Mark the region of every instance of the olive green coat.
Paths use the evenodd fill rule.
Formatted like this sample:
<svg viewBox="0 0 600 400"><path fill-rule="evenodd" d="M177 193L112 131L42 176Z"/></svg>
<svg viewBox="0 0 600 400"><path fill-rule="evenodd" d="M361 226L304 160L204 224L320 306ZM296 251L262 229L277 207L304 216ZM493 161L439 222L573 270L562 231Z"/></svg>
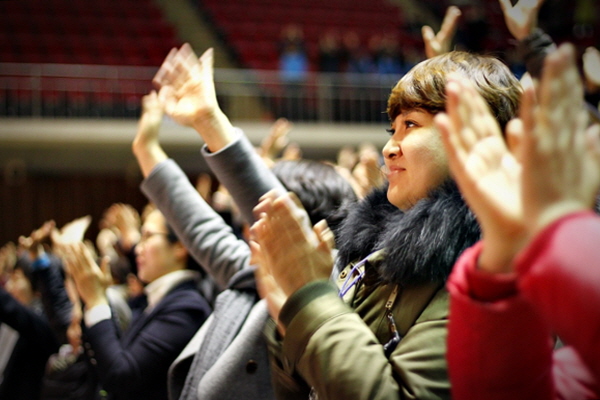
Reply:
<svg viewBox="0 0 600 400"><path fill-rule="evenodd" d="M266 329L271 355L274 390L278 399L292 400L312 398L325 399L450 399L450 386L445 358L449 299L444 283L455 261L463 250L479 240L479 230L474 217L464 203L455 185L450 181L405 213L390 205L383 190L368 197L350 214L340 232L338 263L347 266L340 271L336 282L318 281L304 286L290 297L278 317L286 329L285 340L278 340L273 322ZM388 301L398 333L403 337L388 359L383 347L393 336L386 306ZM364 276L340 298L339 289L356 277L364 269ZM357 261L365 259L359 268L353 268ZM398 292L395 298L391 295L396 287Z"/></svg>
<svg viewBox="0 0 600 400"><path fill-rule="evenodd" d="M392 310L399 332L403 337L389 359L385 355L381 344L389 341L392 336L386 314L385 306L395 285L391 284L368 284L368 276L357 290L351 290L345 295L346 304L339 297L337 288L328 281L316 282L306 286L292 296L279 316L286 327L286 336L279 356L281 364L273 366L275 391L279 399L306 399L307 387L303 387L290 377L299 374L318 394L318 399L441 399L450 398L445 356L448 308L448 293L437 285L423 285L399 292ZM338 283L341 288L350 265L340 275ZM374 261L381 257L380 251L368 259ZM271 347L276 352L277 347Z"/></svg>

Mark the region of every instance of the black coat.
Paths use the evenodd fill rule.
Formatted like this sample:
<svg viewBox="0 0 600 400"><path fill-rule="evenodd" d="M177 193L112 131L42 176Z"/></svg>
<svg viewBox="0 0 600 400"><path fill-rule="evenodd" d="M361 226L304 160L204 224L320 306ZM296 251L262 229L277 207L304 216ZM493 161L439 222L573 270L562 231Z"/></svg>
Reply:
<svg viewBox="0 0 600 400"><path fill-rule="evenodd" d="M49 356L58 350L59 343L40 307L37 309L24 306L0 286L0 322L9 326L18 332L19 336L5 369L2 382L0 386L0 400L35 400L40 398L41 384L47 360Z"/></svg>
<svg viewBox="0 0 600 400"><path fill-rule="evenodd" d="M109 393L111 399L128 399L163 400L167 398L167 373L170 365L184 348L207 318L211 311L207 301L199 294L195 281L187 281L172 289L148 314L143 313L133 321L123 337L119 339L119 332L113 320L104 320L85 330L86 348L92 364L96 365L101 386Z"/></svg>

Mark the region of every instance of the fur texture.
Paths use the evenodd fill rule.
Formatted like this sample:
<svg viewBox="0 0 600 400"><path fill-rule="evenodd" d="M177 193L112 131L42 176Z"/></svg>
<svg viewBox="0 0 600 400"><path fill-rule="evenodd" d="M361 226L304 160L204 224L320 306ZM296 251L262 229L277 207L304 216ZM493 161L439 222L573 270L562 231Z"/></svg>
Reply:
<svg viewBox="0 0 600 400"><path fill-rule="evenodd" d="M422 200L406 212L399 210L387 201L387 188L376 190L359 203L351 211L338 231L339 239L338 268L344 268L348 263L362 259L377 250L385 248L387 255L384 260L376 266L378 274L383 281L399 284L404 286L428 282L442 283L446 280L458 256L480 238L480 230L474 215L465 204L455 183L449 180L431 193L429 197Z"/></svg>

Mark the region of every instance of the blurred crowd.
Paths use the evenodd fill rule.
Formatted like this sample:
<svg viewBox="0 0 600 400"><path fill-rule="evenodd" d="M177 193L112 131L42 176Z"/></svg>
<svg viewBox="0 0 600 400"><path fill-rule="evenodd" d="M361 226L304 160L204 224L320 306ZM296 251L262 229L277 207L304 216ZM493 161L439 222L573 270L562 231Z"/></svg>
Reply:
<svg viewBox="0 0 600 400"><path fill-rule="evenodd" d="M213 49L206 50L199 58L189 44L171 50L152 81L156 88L144 97L132 150L143 176L140 188L149 201L141 211L124 202L110 205L98 222L84 215L59 227L52 219L0 248L0 399L364 399L377 398L594 399L600 397L600 313L599 194L600 186L600 51L591 46L581 55L569 43L558 46L536 23L543 0L499 0L506 24L523 56L524 74L517 76L499 59L451 48L463 12L456 6L448 8L438 33L426 25L422 30L426 60L403 60L395 36L373 37L366 53L352 34L344 35L342 51L333 32L322 38L319 67L326 72L347 71L400 76L388 95L385 111L390 123L389 138L382 150L367 141L356 148L342 145L334 162L303 159L301 147L290 139L294 121L278 118L256 147L219 107L213 76ZM160 144L165 116L197 133L204 142L199 154L212 170L192 182ZM281 41L282 71L290 82L302 79L308 65L300 28L290 25ZM100 231L94 239L86 233L93 222Z"/></svg>

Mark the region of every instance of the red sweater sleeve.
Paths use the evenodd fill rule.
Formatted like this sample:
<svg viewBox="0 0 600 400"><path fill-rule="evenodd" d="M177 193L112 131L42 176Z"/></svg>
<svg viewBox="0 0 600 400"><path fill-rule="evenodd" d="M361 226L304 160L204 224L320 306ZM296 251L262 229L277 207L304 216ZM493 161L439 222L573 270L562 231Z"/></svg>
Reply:
<svg viewBox="0 0 600 400"><path fill-rule="evenodd" d="M548 226L515 260L516 274L508 275L486 273L477 269L477 260L481 251L482 242L467 250L457 262L448 282L451 298L448 343L448 362L454 398L519 399L535 398L578 399L599 399L600 393L600 217L590 212L570 214ZM549 335L550 331L557 333L567 345L553 353Z"/></svg>
<svg viewBox="0 0 600 400"><path fill-rule="evenodd" d="M453 399L552 399L554 394L552 374L552 342L549 329L531 304L516 292L516 276L489 274L475 268L482 244L480 243L464 252L456 264L447 284L451 297L447 356ZM486 290L491 294L491 298L482 298Z"/></svg>
<svg viewBox="0 0 600 400"><path fill-rule="evenodd" d="M600 307L600 217L591 212L579 212L567 216L555 222L542 231L516 260L516 269L519 275L519 288L525 298L534 305L554 331L568 344L576 350L594 376L596 393L600 395Z"/></svg>

